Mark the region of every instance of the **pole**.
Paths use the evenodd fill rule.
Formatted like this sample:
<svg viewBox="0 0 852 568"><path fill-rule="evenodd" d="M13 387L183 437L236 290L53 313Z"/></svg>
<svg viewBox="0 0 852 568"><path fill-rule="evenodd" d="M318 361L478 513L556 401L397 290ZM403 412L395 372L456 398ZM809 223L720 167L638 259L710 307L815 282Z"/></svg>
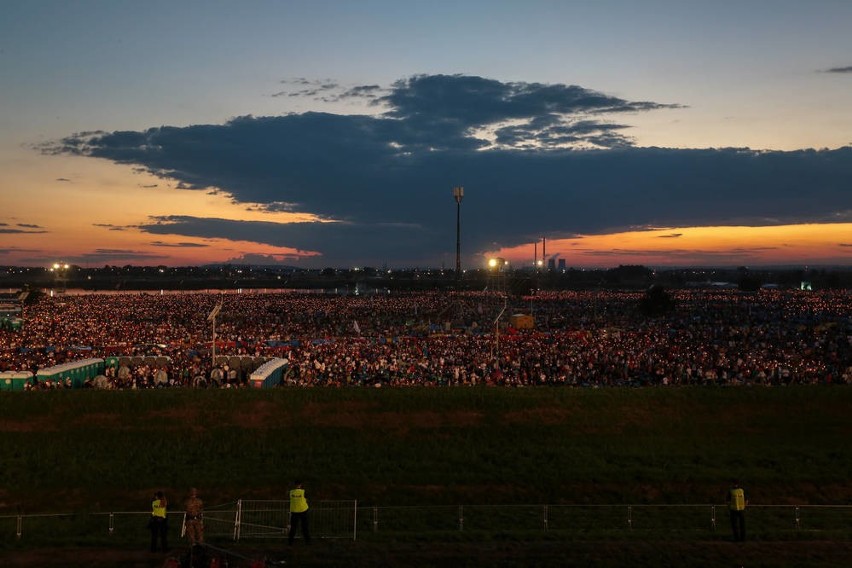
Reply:
<svg viewBox="0 0 852 568"><path fill-rule="evenodd" d="M460 260L460 252L461 248L460 243L460 200L457 203L457 230L456 253L456 279L459 280L460 278L461 265Z"/></svg>
<svg viewBox="0 0 852 568"><path fill-rule="evenodd" d="M464 195L464 190L462 186L453 187L453 195L457 205L457 231L456 248L456 282L460 281L461 275L461 265L460 254L461 250L460 239L460 205Z"/></svg>
<svg viewBox="0 0 852 568"><path fill-rule="evenodd" d="M212 324L212 331L211 368L215 367L216 343L216 334L215 327L216 317L221 310L224 301L220 299L220 300L210 313L207 318Z"/></svg>

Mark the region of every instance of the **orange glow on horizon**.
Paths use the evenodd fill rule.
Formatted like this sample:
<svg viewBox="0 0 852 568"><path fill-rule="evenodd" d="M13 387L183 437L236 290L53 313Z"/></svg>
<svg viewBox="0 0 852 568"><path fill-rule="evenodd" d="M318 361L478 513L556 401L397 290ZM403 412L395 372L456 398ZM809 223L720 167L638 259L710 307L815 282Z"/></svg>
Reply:
<svg viewBox="0 0 852 568"><path fill-rule="evenodd" d="M742 226L689 227L681 228L660 228L595 235L580 235L572 238L547 240L547 258L564 258L567 267L606 268L622 265L677 266L804 265L849 265L852 259L852 223L767 226L756 227ZM511 260L515 268L533 265L534 243L484 252L483 257L501 256Z"/></svg>

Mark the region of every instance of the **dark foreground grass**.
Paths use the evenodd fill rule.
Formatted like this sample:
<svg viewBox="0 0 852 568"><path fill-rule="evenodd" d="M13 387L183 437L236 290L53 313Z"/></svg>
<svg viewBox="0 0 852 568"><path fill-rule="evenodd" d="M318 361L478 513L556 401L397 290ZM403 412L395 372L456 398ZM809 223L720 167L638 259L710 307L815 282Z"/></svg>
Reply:
<svg viewBox="0 0 852 568"><path fill-rule="evenodd" d="M358 499L361 504L394 505L585 503L718 503L731 477L744 481L754 503L849 503L852 493L849 486L852 389L845 387L799 387L795 388L696 388L627 390L533 389L279 389L266 391L174 390L132 392L64 391L36 393L0 393L0 460L4 474L0 499L0 511L135 510L146 508L149 494L162 487L177 499L191 486L198 486L210 504L250 497L280 498L296 476L305 480L311 497L327 499Z"/></svg>
<svg viewBox="0 0 852 568"><path fill-rule="evenodd" d="M575 389L277 389L268 391L176 390L129 392L67 391L0 394L0 516L20 513L146 511L153 491L163 488L177 503L191 485L198 487L209 505L243 498L282 499L294 477L304 479L311 499L357 499L360 506L556 505L721 503L729 480L736 476L746 485L752 504L852 504L852 449L850 445L852 388L839 386L778 388ZM497 546L494 541L449 543L440 533L422 535L435 550L434 563L397 565L466 565L453 555L494 556L493 566L550 565L545 557L563 542L531 537L514 542L511 521L500 521L489 534L505 534L510 544ZM365 549L373 564L383 563L381 551L401 547L400 555L410 554L417 543L388 541L388 537L364 534L380 542L350 544ZM535 542L543 558L530 564L500 563L528 553L526 542ZM0 538L7 553L26 544L11 542L5 528ZM692 565L662 558L658 561L633 566ZM86 539L70 533L64 543L75 546L86 545ZM831 542L849 541L849 531L827 536ZM727 543L711 541L697 546L727 548ZM630 539L601 533L604 542ZM693 542L679 538L676 548L689 548ZM569 550L600 547L576 542Z"/></svg>
<svg viewBox="0 0 852 568"><path fill-rule="evenodd" d="M848 568L852 552L852 543L820 541L757 541L738 544L720 541L647 540L590 541L543 539L530 540L450 541L398 541L318 542L309 547L257 547L232 549L243 558L232 556L228 566L248 566L246 559L264 558L274 562L285 562L271 565L310 568L330 567L371 568L378 566L415 568L458 568L473 567L510 568L557 568L572 567L595 568L728 568L733 567L768 568ZM64 548L49 548L10 552L0 558L4 566L22 568L162 568L165 555L148 553L142 550L82 547L71 551Z"/></svg>

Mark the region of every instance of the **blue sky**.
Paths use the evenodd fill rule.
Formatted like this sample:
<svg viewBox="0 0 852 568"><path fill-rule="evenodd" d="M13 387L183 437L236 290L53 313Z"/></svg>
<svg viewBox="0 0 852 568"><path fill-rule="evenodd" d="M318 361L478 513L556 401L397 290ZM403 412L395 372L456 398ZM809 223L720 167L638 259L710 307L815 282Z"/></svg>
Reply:
<svg viewBox="0 0 852 568"><path fill-rule="evenodd" d="M6 2L0 30L0 165L7 174L0 184L0 263L38 264L59 256L85 263L174 264L256 258L307 265L446 263L454 251L452 186L466 186L464 247L467 265L489 252L529 246L540 236L568 239L658 228L812 225L841 236L852 219L850 145L852 141L852 3L844 1L657 2ZM819 244L824 262L849 263L850 238ZM725 259L724 249L702 257L709 245L681 249L679 263ZM762 242L751 256L728 255L735 261L761 258ZM788 260L807 264L806 252Z"/></svg>

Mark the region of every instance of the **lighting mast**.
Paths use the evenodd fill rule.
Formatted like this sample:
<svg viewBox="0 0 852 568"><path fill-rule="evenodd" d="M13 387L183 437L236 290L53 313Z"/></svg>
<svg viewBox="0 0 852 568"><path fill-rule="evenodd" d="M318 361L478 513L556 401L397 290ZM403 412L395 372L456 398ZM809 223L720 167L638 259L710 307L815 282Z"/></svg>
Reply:
<svg viewBox="0 0 852 568"><path fill-rule="evenodd" d="M456 255L456 281L458 282L461 277L461 263L460 254L461 250L460 239L460 207L464 194L464 188L461 186L457 186L453 188L453 195L457 205L457 224Z"/></svg>

